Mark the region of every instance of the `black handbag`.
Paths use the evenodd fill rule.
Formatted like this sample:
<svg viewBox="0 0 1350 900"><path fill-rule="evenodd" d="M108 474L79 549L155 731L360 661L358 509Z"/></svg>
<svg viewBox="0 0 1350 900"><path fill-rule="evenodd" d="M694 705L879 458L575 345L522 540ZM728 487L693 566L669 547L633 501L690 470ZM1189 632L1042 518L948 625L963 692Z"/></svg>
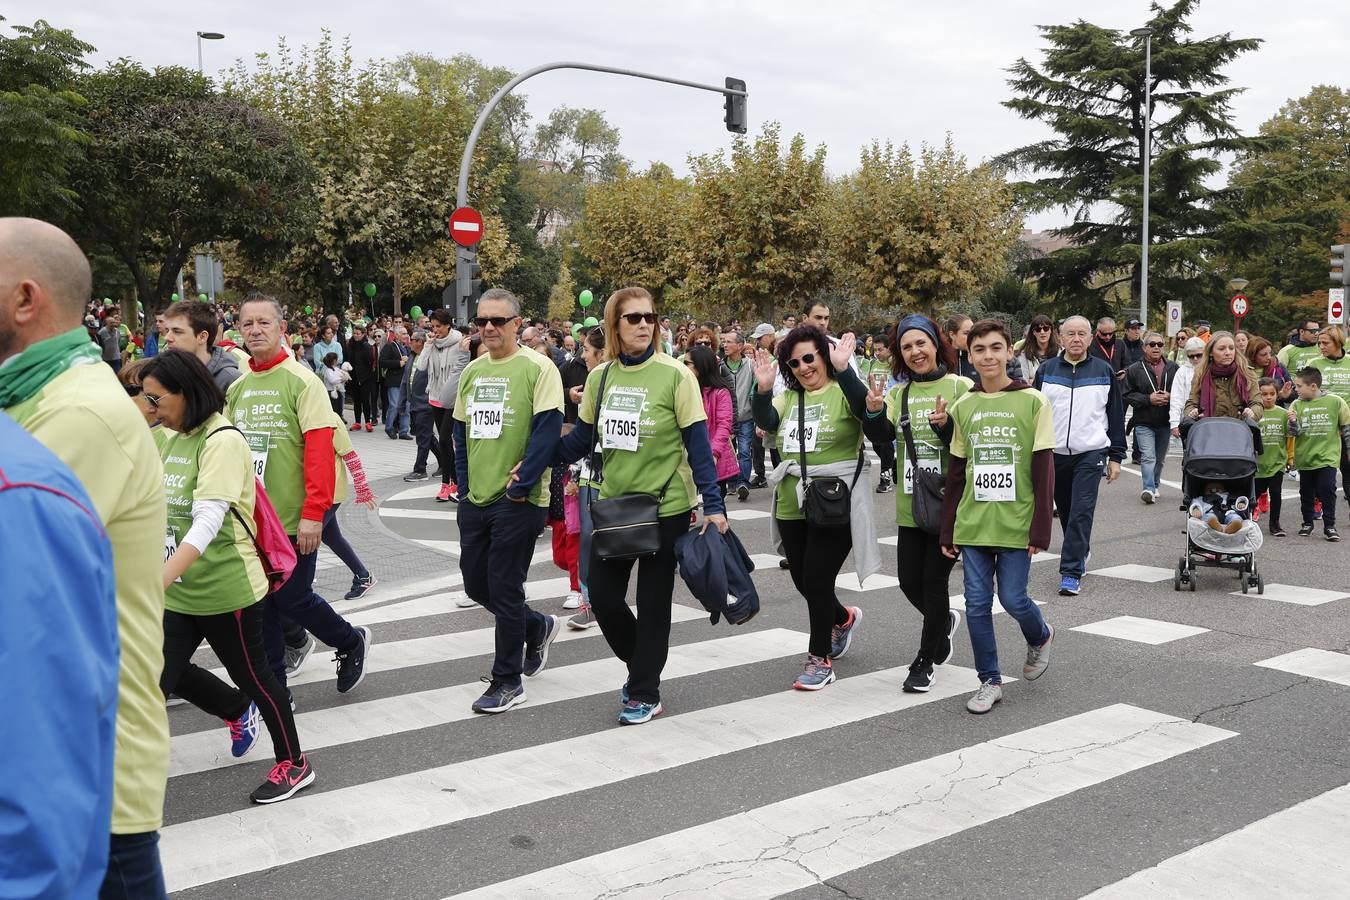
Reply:
<svg viewBox="0 0 1350 900"><path fill-rule="evenodd" d="M810 526L822 528L847 528L851 522L851 508L850 485L837 476L825 476L817 478L808 478L807 473L805 443L802 432L805 426L805 414L804 391L800 391L798 403L798 438L800 477L804 485L802 505L805 519ZM855 485L863 464L863 456L861 450L853 481Z"/></svg>
<svg viewBox="0 0 1350 900"><path fill-rule="evenodd" d="M660 496L643 493L631 493L609 498L592 500L589 509L592 523L591 546L597 557L603 560L632 559L656 554L660 548L659 510L667 489L663 488ZM595 409L595 431L592 449L592 484L598 488L603 482L603 456L600 447L601 424L600 418L609 366L606 366L600 382Z"/></svg>
<svg viewBox="0 0 1350 900"><path fill-rule="evenodd" d="M944 499L945 479L940 472L933 472L919 466L909 413L908 398L910 384L906 383L902 393L902 406L900 423L911 471L911 511L916 527L930 535L939 535L941 514Z"/></svg>

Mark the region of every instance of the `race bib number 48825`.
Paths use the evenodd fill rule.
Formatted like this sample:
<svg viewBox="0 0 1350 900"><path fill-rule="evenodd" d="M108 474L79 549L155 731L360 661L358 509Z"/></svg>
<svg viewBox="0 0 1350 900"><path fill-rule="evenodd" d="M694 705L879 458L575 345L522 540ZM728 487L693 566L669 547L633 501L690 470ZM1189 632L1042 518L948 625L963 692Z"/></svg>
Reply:
<svg viewBox="0 0 1350 900"><path fill-rule="evenodd" d="M973 464L972 471L974 500L981 502L1014 502L1017 498L1016 469L1013 447L996 445L973 448Z"/></svg>

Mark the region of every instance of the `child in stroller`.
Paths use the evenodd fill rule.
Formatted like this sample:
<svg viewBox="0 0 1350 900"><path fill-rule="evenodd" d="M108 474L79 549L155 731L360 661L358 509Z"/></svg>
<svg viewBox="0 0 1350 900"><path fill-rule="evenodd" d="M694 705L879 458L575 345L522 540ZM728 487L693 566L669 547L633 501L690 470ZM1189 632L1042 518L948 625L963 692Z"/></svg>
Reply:
<svg viewBox="0 0 1350 900"><path fill-rule="evenodd" d="M1234 534L1241 530L1245 522L1249 517L1249 497L1239 495L1229 506L1229 492L1224 482L1210 481L1205 483L1201 497L1192 502L1189 512L1192 517L1204 521L1212 530L1230 534Z"/></svg>

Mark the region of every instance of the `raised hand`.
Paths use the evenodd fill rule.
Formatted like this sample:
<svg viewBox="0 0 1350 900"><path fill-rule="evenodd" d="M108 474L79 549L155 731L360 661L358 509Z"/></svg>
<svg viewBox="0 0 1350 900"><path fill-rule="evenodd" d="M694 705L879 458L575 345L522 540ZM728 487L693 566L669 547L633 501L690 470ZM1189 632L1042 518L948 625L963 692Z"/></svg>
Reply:
<svg viewBox="0 0 1350 900"><path fill-rule="evenodd" d="M929 416L929 425L935 429L944 428L948 420L947 406L943 397L939 394L936 398L936 403L934 411Z"/></svg>
<svg viewBox="0 0 1350 900"><path fill-rule="evenodd" d="M881 411L885 405L885 395L880 385L874 380L869 380L869 392L866 399L866 407L868 411L873 413Z"/></svg>
<svg viewBox="0 0 1350 900"><path fill-rule="evenodd" d="M850 333L832 345L830 351L830 359L835 372L839 372L849 367L856 345L856 338Z"/></svg>
<svg viewBox="0 0 1350 900"><path fill-rule="evenodd" d="M761 348L756 350L754 361L754 374L761 393L771 393L775 380L778 374L778 361L768 350Z"/></svg>

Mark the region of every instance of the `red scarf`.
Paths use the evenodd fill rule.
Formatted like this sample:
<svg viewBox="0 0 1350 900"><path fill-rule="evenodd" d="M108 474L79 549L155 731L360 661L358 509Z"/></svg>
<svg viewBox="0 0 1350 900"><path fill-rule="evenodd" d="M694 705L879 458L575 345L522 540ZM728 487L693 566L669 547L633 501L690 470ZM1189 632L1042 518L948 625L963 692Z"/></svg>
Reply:
<svg viewBox="0 0 1350 900"><path fill-rule="evenodd" d="M1247 380L1238 373L1238 367L1236 361L1227 365L1222 365L1212 361L1206 367L1200 390L1200 409L1204 415L1214 415L1215 392L1214 377L1221 377L1232 378L1241 404L1245 407L1249 402L1249 396Z"/></svg>

